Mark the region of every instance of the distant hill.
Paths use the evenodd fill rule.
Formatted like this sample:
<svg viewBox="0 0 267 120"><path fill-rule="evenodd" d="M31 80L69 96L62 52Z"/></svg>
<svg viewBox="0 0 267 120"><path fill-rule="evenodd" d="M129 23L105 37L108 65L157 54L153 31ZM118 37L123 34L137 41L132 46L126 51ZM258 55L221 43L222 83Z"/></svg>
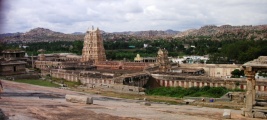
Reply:
<svg viewBox="0 0 267 120"><path fill-rule="evenodd" d="M79 32L76 32L72 33L72 35L84 35L86 33Z"/></svg>
<svg viewBox="0 0 267 120"><path fill-rule="evenodd" d="M85 33L79 32L75 32L71 34L66 34L58 32L53 31L45 28L35 28L25 33L14 33L0 34L0 38L2 42L11 43L23 43L42 42L62 41L68 41L83 40L84 38ZM108 33L104 31L101 31L103 36L104 41L109 41L109 40L113 41L120 40L139 39L145 39L149 40L153 39L164 38L172 37L178 33L178 31L169 30L165 31L161 31L152 30L148 31L137 31L131 32L133 31L124 32L120 32Z"/></svg>
<svg viewBox="0 0 267 120"><path fill-rule="evenodd" d="M241 26L221 25L223 26L207 25L209 26L204 26L199 29L192 29L181 32L172 30L164 30L166 31L159 30L137 31L116 32L110 33L101 30L104 41L114 41L121 40L125 41L130 40L149 40L166 39L166 40L175 38L179 39L188 40L197 40L201 39L214 40L240 40L244 39L255 40L267 40L267 25L261 25L255 26L249 25L245 26ZM13 43L22 43L41 42L64 41L68 41L83 40L85 33L79 32L75 32L71 34L67 34L53 31L45 28L35 28L25 33L12 33L0 34L0 42Z"/></svg>
<svg viewBox="0 0 267 120"><path fill-rule="evenodd" d="M61 41L68 41L81 40L83 39L83 35L78 35L66 34L58 32L53 31L48 29L42 28L35 28L25 33L14 33L16 34L11 33L7 34L0 34L1 41L3 42L10 43L20 43L37 42L44 42Z"/></svg>
<svg viewBox="0 0 267 120"><path fill-rule="evenodd" d="M207 39L216 40L238 39L242 39L261 40L267 40L267 25L262 25L254 26L250 25L246 26L238 26L224 25L217 27L219 26L211 25L207 25L209 26L204 26L199 29L192 29L182 32L181 32L176 35L175 34L175 38L189 38L187 37L196 38L197 41L197 37L207 37Z"/></svg>
<svg viewBox="0 0 267 120"><path fill-rule="evenodd" d="M178 31L169 30L163 31L159 30L161 31L155 30L150 30L148 31L135 31L119 32L114 32L113 34L129 35L135 36L148 38L159 37L173 37L173 35L177 35L176 34L180 32Z"/></svg>

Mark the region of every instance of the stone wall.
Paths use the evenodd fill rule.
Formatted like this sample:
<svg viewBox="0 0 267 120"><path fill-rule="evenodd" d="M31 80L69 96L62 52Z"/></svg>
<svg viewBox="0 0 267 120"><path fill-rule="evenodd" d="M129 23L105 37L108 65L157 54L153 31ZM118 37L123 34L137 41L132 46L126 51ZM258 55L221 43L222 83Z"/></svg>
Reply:
<svg viewBox="0 0 267 120"><path fill-rule="evenodd" d="M130 62L124 62L122 68L122 69L127 70L142 70L140 71L144 70L144 68L148 65L146 63L142 63Z"/></svg>
<svg viewBox="0 0 267 120"><path fill-rule="evenodd" d="M92 77L93 76L88 76L81 71L73 70L65 70L55 69L50 71L50 73L52 77L56 78L60 78L64 79L68 81L78 82L79 81L83 84L87 86L89 88L97 88L105 90L117 92L124 93L135 93L137 94L144 91L145 90L141 87L124 85L120 84L115 84L112 76L111 75L105 76L107 74L103 74ZM42 71L44 75L48 73L47 71ZM97 74L99 73L94 73ZM104 77L101 77L102 76Z"/></svg>
<svg viewBox="0 0 267 120"><path fill-rule="evenodd" d="M1 65L0 68L0 75L13 75L26 73L25 65L26 66L25 64L12 64L10 65Z"/></svg>
<svg viewBox="0 0 267 120"><path fill-rule="evenodd" d="M203 68L205 72L205 75L212 77L214 77L229 78L231 76L231 72L236 69L241 69L241 64L180 64L179 66L182 68Z"/></svg>
<svg viewBox="0 0 267 120"><path fill-rule="evenodd" d="M56 78L61 78L67 80L67 81L78 82L79 78L80 79L79 75L79 71L69 70L55 69L57 70L50 70L52 71L48 74L52 75L50 76Z"/></svg>
<svg viewBox="0 0 267 120"><path fill-rule="evenodd" d="M245 91L247 86L246 79L240 78L217 78L202 76L184 76L176 75L158 74L152 74L152 76L154 79L155 77L154 82L158 83L159 86L168 87L178 87L178 86L186 88L193 87L202 87L206 86L215 87L221 87L219 86L225 87L229 89L233 89L237 88ZM256 88L255 86L256 91L267 91L267 81L261 80L256 80ZM152 84L151 87L153 87Z"/></svg>
<svg viewBox="0 0 267 120"><path fill-rule="evenodd" d="M116 70L120 69L127 70L144 70L147 65L147 63L143 63L131 62L113 61L101 61L102 62L98 62L96 65L98 70L99 69L107 69Z"/></svg>

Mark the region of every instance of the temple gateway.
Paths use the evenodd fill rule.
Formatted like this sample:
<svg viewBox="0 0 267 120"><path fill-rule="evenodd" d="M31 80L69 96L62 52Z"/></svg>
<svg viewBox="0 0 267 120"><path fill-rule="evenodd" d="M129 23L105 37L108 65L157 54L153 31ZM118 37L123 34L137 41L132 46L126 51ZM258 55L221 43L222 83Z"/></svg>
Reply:
<svg viewBox="0 0 267 120"><path fill-rule="evenodd" d="M252 61L250 61L244 64L243 67L245 71L245 74L247 78L246 80L247 84L246 94L245 105L243 109L242 110L244 115L248 117L255 117L266 116L267 114L267 100L265 99L259 99L257 98L256 87L257 83L255 78L255 74L258 72L267 72L267 56L260 56L259 58ZM266 86L263 86L264 89L266 89Z"/></svg>

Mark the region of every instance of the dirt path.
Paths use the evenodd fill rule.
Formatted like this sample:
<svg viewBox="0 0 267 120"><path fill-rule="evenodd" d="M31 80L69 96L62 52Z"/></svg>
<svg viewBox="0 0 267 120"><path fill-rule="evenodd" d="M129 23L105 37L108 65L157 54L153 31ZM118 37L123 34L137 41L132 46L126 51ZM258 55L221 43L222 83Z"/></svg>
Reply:
<svg viewBox="0 0 267 120"><path fill-rule="evenodd" d="M0 107L6 116L11 120L135 120L139 119L160 120L164 119L171 120L218 120L222 119L223 109L202 107L183 105L174 105L158 104L154 103L150 106L146 106L139 104L143 101L139 100L132 100L108 97L103 96L99 95L92 95L84 93L67 90L32 85L2 80L4 87L4 93L1 95L3 99L0 99ZM86 95L94 97L94 104L90 105L85 105L76 103L72 103L66 102L64 98L66 94ZM240 113L242 111L232 110L232 118L234 119L249 120L240 115Z"/></svg>

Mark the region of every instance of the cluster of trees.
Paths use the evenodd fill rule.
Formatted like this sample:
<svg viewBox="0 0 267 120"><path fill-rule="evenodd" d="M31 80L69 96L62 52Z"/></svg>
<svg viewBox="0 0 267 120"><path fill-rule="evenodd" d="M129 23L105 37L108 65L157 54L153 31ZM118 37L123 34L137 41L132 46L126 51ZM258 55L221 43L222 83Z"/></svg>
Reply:
<svg viewBox="0 0 267 120"><path fill-rule="evenodd" d="M267 54L267 41L263 41L261 40L257 41L249 40L238 40L240 41L236 41L230 44L228 44L222 47L222 49L220 52L220 56L225 57L223 58L227 61L231 61L235 63L243 63L254 59L258 57L259 56L266 56Z"/></svg>
<svg viewBox="0 0 267 120"><path fill-rule="evenodd" d="M244 78L245 73L244 75L244 70L242 70L236 69L232 71L231 74L232 76L230 77L235 78L239 78L243 76Z"/></svg>
<svg viewBox="0 0 267 120"><path fill-rule="evenodd" d="M62 52L75 53L79 55L81 55L82 51L83 43L83 41L76 41L72 42L68 41L58 41L54 42L46 42L30 43L25 44L25 46L29 46L24 49L29 55L33 54L34 55L38 55L38 52L36 52L40 49L42 49L46 50L46 53L58 53ZM10 44L7 46L11 47L15 47L14 46L18 47L20 45L18 44ZM21 49L23 49L22 47Z"/></svg>
<svg viewBox="0 0 267 120"><path fill-rule="evenodd" d="M154 40L128 40L124 41L120 40L116 41L104 41L104 46L106 50L107 59L112 60L121 60L125 58L129 60L133 60L137 53L144 57L155 57L159 48L166 49L168 50L170 56L174 57L186 55L209 55L210 59L207 63L218 63L216 64L225 63L234 63L241 64L248 61L255 59L259 56L267 56L267 41L260 40L256 41L252 40L226 40L220 41L210 40L203 36L199 36L198 40L194 40L182 38L170 38L166 40L162 39ZM72 42L64 41L59 41L55 42L27 43L26 53L36 55L39 49L45 49L47 53L66 52L70 52L82 55L83 41L76 41ZM8 47L13 47L19 45L13 44L9 44ZM0 50L7 48L5 45L0 46ZM148 46L143 47L145 43Z"/></svg>

